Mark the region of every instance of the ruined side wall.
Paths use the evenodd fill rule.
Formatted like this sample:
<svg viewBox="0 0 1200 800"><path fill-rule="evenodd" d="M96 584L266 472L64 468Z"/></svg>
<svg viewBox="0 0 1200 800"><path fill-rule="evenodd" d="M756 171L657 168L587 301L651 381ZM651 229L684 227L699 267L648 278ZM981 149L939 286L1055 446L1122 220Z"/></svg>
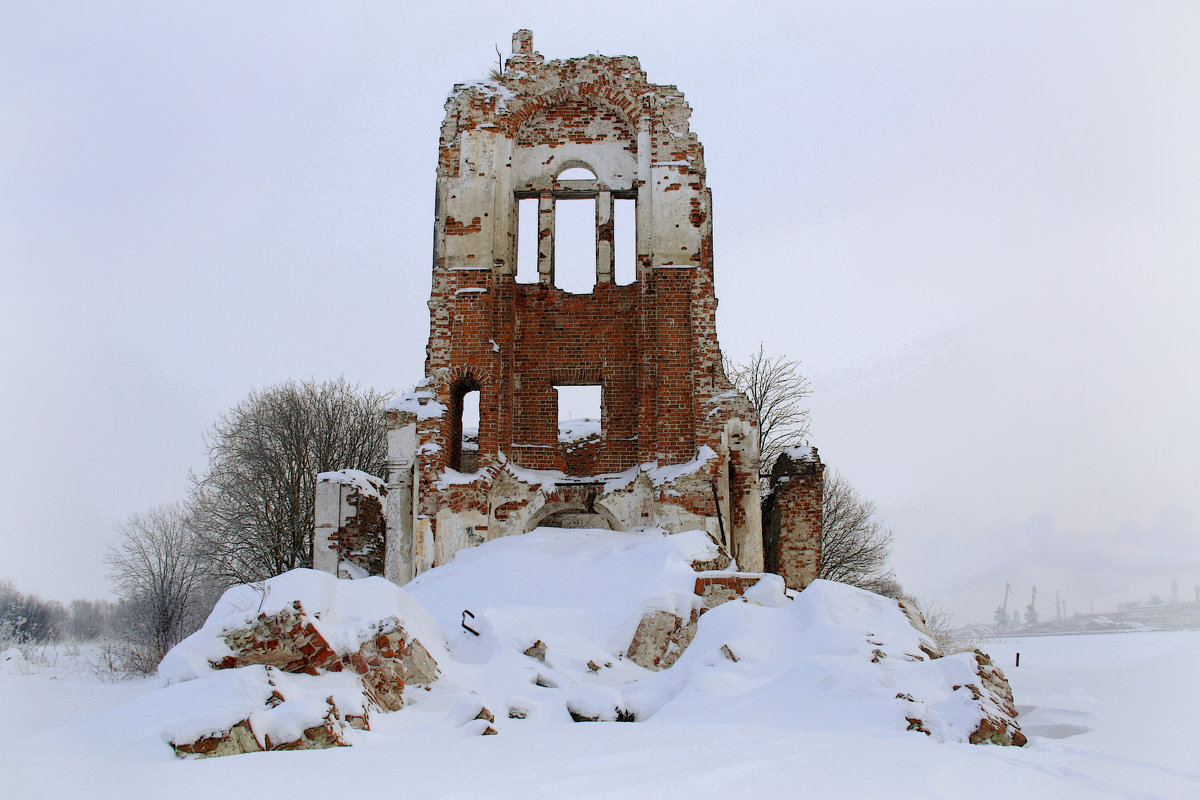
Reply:
<svg viewBox="0 0 1200 800"><path fill-rule="evenodd" d="M313 568L343 577L361 577L384 574L387 532L386 499L388 491L383 480L362 471L349 469L319 474L316 487L315 524L313 548Z"/></svg>

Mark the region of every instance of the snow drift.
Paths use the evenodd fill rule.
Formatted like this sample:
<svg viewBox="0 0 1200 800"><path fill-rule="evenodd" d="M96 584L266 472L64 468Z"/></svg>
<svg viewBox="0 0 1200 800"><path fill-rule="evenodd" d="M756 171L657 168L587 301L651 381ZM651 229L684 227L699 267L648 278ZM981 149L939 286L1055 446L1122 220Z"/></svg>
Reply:
<svg viewBox="0 0 1200 800"><path fill-rule="evenodd" d="M304 569L227 592L203 628L168 654L160 669L173 694L164 734L181 755L348 745L369 726L369 711L401 708L415 731L424 725L458 728L465 734L500 733L585 721L630 721L654 723L721 722L819 731L898 735L907 730L946 742L1023 744L1006 679L981 652L940 657L932 640L897 601L828 581L816 581L801 593L786 591L779 577L710 567L732 565L706 534L542 529L468 549L401 589L377 577L352 582Z"/></svg>

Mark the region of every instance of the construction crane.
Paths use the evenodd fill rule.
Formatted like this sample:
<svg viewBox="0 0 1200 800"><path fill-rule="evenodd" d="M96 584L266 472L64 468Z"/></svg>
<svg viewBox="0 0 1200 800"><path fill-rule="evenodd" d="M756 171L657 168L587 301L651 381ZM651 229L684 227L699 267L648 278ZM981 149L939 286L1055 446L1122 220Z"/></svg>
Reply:
<svg viewBox="0 0 1200 800"><path fill-rule="evenodd" d="M1008 599L1012 592L1010 584L1006 582L1005 587L1005 591L1002 605L996 609L995 616L998 629L1005 629L1009 627L1010 623L1007 608Z"/></svg>
<svg viewBox="0 0 1200 800"><path fill-rule="evenodd" d="M1032 592L1031 603L1027 606L1026 619L1027 625L1036 625L1038 621L1038 617L1035 606L1036 604L1037 589L1034 585Z"/></svg>

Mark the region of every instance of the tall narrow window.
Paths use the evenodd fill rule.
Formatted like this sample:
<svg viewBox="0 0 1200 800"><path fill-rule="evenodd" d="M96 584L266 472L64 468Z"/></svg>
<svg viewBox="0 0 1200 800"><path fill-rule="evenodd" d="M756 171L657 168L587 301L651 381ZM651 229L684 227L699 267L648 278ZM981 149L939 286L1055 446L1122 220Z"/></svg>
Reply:
<svg viewBox="0 0 1200 800"><path fill-rule="evenodd" d="M480 412L480 390L470 390L463 395L462 404L461 439L460 463L457 468L464 472L471 472L478 468Z"/></svg>
<svg viewBox="0 0 1200 800"><path fill-rule="evenodd" d="M516 280L520 283L538 283L537 263L538 241L538 201L535 197L518 200L517 210L518 216L518 244Z"/></svg>
<svg viewBox="0 0 1200 800"><path fill-rule="evenodd" d="M591 294L596 282L596 226L595 222L596 204L595 198L579 199L566 199L558 198L555 203L554 243L555 285L568 292L579 294Z"/></svg>
<svg viewBox="0 0 1200 800"><path fill-rule="evenodd" d="M635 282L637 273L636 266L636 202L633 198L627 199L615 198L614 204L614 282L619 285L627 285Z"/></svg>
<svg viewBox="0 0 1200 800"><path fill-rule="evenodd" d="M451 391L450 426L448 432L448 443L447 463L451 468L462 471L474 471L477 460L479 417L479 384L470 377L463 377L452 386Z"/></svg>

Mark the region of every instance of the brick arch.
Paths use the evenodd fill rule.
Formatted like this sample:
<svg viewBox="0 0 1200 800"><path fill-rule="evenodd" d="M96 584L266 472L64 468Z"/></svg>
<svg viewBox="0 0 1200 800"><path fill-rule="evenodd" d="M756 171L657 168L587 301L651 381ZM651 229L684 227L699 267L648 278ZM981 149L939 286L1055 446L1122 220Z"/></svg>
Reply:
<svg viewBox="0 0 1200 800"><path fill-rule="evenodd" d="M570 365L566 366L552 365L547 370L550 385L590 385L603 383L603 369L598 366L578 366Z"/></svg>
<svg viewBox="0 0 1200 800"><path fill-rule="evenodd" d="M448 412L444 417L443 429L447 451L447 465L456 470L463 468L462 434L463 428L463 400L466 394L472 391L478 391L482 394L486 387L492 385L492 375L486 371L477 371L468 366L457 366L449 369L442 375L444 392L442 396L447 400ZM482 428L482 403L480 426Z"/></svg>
<svg viewBox="0 0 1200 800"><path fill-rule="evenodd" d="M530 518L525 527L525 532L529 532L540 525L547 517L563 512L576 512L586 514L595 514L601 517L608 525L610 530L622 530L620 523L610 510L597 503L593 504L590 508L584 503L555 501L546 503L534 514Z"/></svg>
<svg viewBox="0 0 1200 800"><path fill-rule="evenodd" d="M452 389L455 385L465 380L475 383L482 392L483 388L492 386L494 382L493 376L489 370L478 368L472 365L459 365L450 367L443 371L440 377L446 390Z"/></svg>
<svg viewBox="0 0 1200 800"><path fill-rule="evenodd" d="M613 111L632 132L636 132L638 123L650 110L644 107L637 94L622 89L606 81L593 81L562 85L540 94L510 101L505 127L508 133L515 138L520 128L540 111L571 101L587 100ZM649 87L644 85L640 87L645 92Z"/></svg>

